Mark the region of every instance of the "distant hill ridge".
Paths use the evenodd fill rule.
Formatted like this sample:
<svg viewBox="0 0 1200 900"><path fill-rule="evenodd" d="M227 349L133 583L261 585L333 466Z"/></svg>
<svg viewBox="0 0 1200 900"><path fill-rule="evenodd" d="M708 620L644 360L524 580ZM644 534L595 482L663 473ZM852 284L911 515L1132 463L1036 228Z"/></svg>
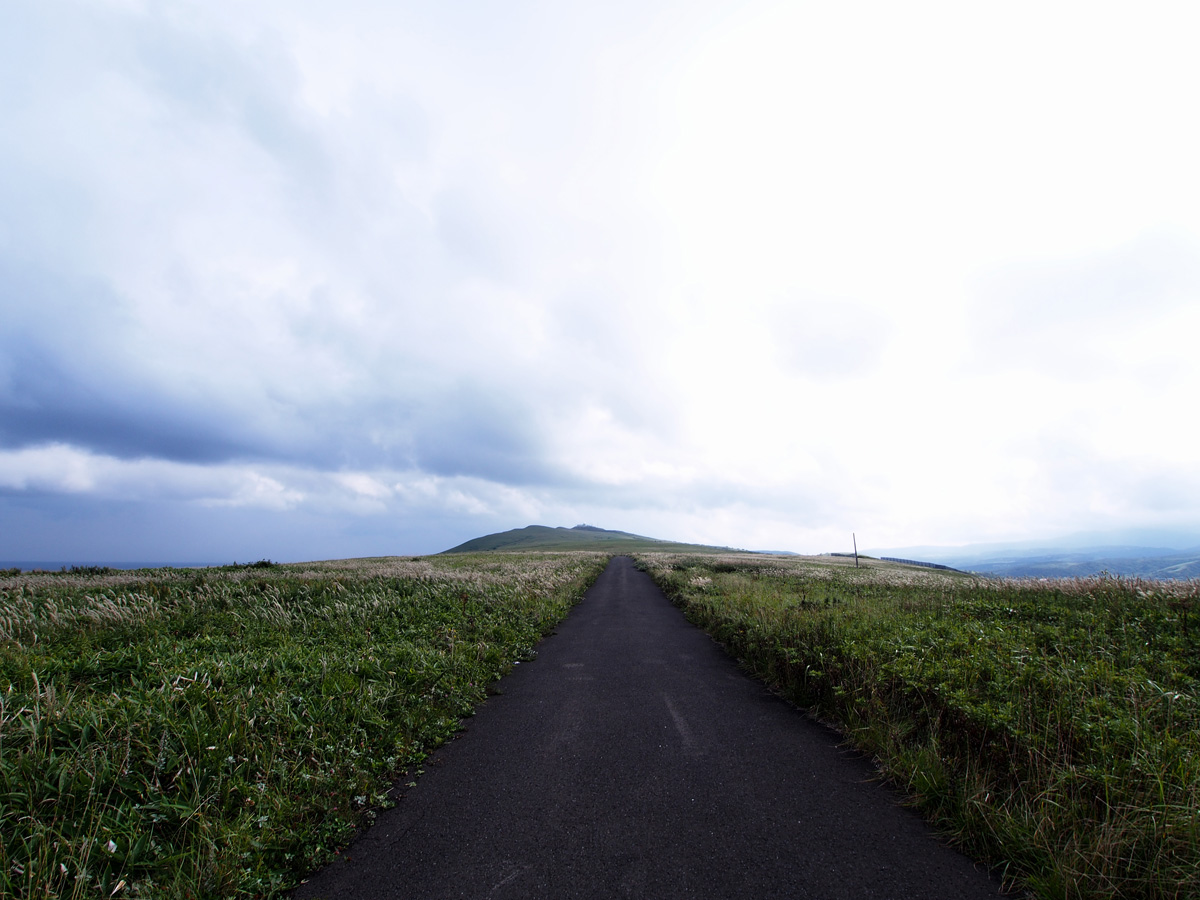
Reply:
<svg viewBox="0 0 1200 900"><path fill-rule="evenodd" d="M1156 551L1152 549L1144 554L1106 555L1100 552L1076 552L1050 553L1017 557L982 559L959 565L979 574L994 576L1051 578L1058 577L1086 577L1106 573L1114 575L1164 580L1186 580L1200 577L1200 548L1184 552Z"/></svg>
<svg viewBox="0 0 1200 900"><path fill-rule="evenodd" d="M1131 531L1108 533L1088 533L1059 539L1061 543L1051 541L1001 544L982 544L957 547L918 547L875 552L882 556L890 552L893 556L917 556L984 576L1053 578L1066 577L1088 577L1106 573L1117 576L1169 580L1200 579L1200 535L1185 530L1177 533Z"/></svg>
<svg viewBox="0 0 1200 900"><path fill-rule="evenodd" d="M478 537L443 552L448 553L461 553L512 550L590 550L628 552L642 551L681 552L729 552L734 548L674 542L583 524L569 528L534 525Z"/></svg>

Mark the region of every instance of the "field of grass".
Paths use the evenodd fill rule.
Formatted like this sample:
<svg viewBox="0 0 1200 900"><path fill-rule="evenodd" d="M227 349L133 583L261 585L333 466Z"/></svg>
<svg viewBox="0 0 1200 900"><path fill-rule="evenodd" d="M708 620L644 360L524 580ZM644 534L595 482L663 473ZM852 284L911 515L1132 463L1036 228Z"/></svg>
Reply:
<svg viewBox="0 0 1200 900"><path fill-rule="evenodd" d="M871 754L927 815L969 853L998 867L1005 877L1046 898L1195 898L1200 896L1200 582L1153 582L1106 577L1068 580L988 580L871 562L856 570L852 561L642 554L639 563L689 617L716 637L751 670L790 698L841 728L851 742Z"/></svg>
<svg viewBox="0 0 1200 900"><path fill-rule="evenodd" d="M475 555L214 569L0 576L0 896L18 898L118 896L188 898L263 897L277 894L318 866L385 805L394 778L455 732L492 682L530 654L539 638L563 617L608 561L603 553Z"/></svg>

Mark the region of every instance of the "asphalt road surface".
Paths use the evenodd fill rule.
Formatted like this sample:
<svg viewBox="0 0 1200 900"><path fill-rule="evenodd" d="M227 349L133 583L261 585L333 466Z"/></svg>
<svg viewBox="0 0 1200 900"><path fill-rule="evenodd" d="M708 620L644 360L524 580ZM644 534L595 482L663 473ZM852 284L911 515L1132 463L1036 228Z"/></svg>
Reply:
<svg viewBox="0 0 1200 900"><path fill-rule="evenodd" d="M501 693L484 703L462 734L432 756L417 784L332 864L294 892L297 898L639 898L943 898L957 900L1000 897L999 884L982 868L948 847L876 777L868 761L839 746L839 737L749 679L707 634L691 625L629 558L617 557L554 634L539 644L539 656L498 683Z"/></svg>

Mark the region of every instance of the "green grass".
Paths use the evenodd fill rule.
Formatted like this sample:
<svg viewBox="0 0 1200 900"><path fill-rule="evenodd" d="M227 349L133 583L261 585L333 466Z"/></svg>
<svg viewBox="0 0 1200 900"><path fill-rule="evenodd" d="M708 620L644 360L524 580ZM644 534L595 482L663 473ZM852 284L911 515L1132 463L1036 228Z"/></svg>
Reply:
<svg viewBox="0 0 1200 900"><path fill-rule="evenodd" d="M221 569L0 576L0 896L17 898L114 896L186 898L263 897L278 894L320 865L390 801L388 791L396 776L454 733L493 681L533 653L534 645L567 611L606 564L605 554L462 555Z"/></svg>
<svg viewBox="0 0 1200 900"><path fill-rule="evenodd" d="M1200 896L1200 583L1099 578L1045 581L993 581L872 562L858 570L845 561L642 555L639 562L690 618L710 632L751 670L790 698L840 727L852 743L874 755L882 768L940 828L974 856L996 865L1005 877L1047 898L1183 898Z"/></svg>

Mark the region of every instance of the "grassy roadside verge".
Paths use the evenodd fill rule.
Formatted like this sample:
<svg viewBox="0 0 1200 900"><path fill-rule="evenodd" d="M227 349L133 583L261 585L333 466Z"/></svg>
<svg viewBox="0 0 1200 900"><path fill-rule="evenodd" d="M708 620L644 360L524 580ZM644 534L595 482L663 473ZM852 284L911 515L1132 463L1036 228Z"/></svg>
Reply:
<svg viewBox="0 0 1200 900"><path fill-rule="evenodd" d="M280 566L81 575L10 576L0 579L0 897L247 897L275 895L327 860L357 827L371 822L397 773L446 739L498 679L561 619L605 566L607 554L472 554L446 558L368 560Z"/></svg>
<svg viewBox="0 0 1200 900"><path fill-rule="evenodd" d="M853 744L872 754L936 824L973 855L999 866L1005 876L1047 898L1195 898L1200 890L1200 585L1105 578L1049 581L991 581L876 564L864 568L799 560L642 554L638 562L686 614L785 696L840 726Z"/></svg>

